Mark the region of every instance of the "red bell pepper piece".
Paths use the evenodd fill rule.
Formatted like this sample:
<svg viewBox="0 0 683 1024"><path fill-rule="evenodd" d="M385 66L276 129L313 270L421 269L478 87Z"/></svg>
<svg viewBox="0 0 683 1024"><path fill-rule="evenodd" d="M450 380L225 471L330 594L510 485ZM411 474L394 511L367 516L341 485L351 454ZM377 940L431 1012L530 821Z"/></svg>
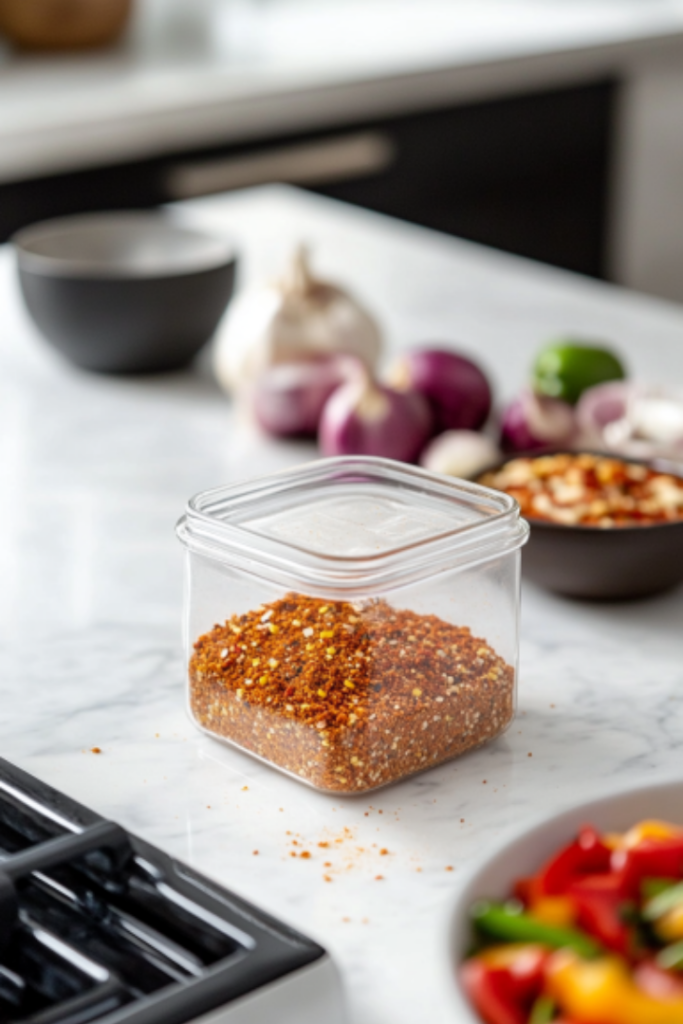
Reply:
<svg viewBox="0 0 683 1024"><path fill-rule="evenodd" d="M608 949L629 959L633 956L635 946L633 930L626 925L621 918L620 905L605 895L586 893L573 894L577 909L577 924Z"/></svg>
<svg viewBox="0 0 683 1024"><path fill-rule="evenodd" d="M683 835L664 838L656 838L645 839L633 847L626 849L616 849L611 856L611 864L612 872L621 876L623 892L634 899L639 895L641 881L645 878L652 877L679 879L683 878Z"/></svg>
<svg viewBox="0 0 683 1024"><path fill-rule="evenodd" d="M612 852L603 842L598 832L590 826L582 827L576 840L564 848L545 865L532 882L532 892L535 897L546 895L561 895L567 892L572 882L585 876L609 871Z"/></svg>
<svg viewBox="0 0 683 1024"><path fill-rule="evenodd" d="M489 968L475 957L461 965L461 982L468 997L486 1024L526 1024L527 1014L525 1007L520 1001L513 999L511 991L509 971Z"/></svg>
<svg viewBox="0 0 683 1024"><path fill-rule="evenodd" d="M622 920L622 906L628 895L624 890L624 880L621 873L589 875L572 882L566 894L575 904L577 911L577 924L609 949L629 958L633 955L635 943L635 932Z"/></svg>
<svg viewBox="0 0 683 1024"><path fill-rule="evenodd" d="M518 948L519 954L513 946L490 949L464 962L460 969L461 982L469 998L486 1024L526 1024L530 1007L542 990L544 979L544 967L550 953L541 947L523 945Z"/></svg>

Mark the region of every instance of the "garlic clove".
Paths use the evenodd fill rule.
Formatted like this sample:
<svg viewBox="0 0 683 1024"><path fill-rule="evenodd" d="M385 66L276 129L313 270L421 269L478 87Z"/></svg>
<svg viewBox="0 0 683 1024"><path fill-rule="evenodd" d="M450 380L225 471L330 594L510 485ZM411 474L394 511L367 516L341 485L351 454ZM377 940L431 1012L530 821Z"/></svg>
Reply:
<svg viewBox="0 0 683 1024"><path fill-rule="evenodd" d="M503 455L497 445L488 437L478 432L467 430L449 430L439 435L430 442L420 457L420 465L433 472L441 473L450 476L471 479L501 460Z"/></svg>

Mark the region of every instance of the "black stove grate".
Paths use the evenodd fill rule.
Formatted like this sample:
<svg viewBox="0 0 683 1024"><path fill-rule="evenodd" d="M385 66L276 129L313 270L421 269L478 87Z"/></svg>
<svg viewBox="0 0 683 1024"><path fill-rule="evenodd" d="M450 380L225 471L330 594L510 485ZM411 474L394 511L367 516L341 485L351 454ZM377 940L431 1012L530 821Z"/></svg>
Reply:
<svg viewBox="0 0 683 1024"><path fill-rule="evenodd" d="M0 1024L124 1024L182 1024L311 963L325 955L322 948L148 844L0 759Z"/></svg>

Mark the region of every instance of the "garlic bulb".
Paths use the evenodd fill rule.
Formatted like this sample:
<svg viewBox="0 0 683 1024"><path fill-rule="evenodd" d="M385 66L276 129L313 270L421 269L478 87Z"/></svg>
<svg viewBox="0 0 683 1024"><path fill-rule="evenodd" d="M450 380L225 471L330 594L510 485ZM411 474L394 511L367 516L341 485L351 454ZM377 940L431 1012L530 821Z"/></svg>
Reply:
<svg viewBox="0 0 683 1024"><path fill-rule="evenodd" d="M311 274L305 249L301 246L296 252L287 273L280 282L248 291L234 300L219 331L214 350L214 370L219 383L227 392L237 392L245 385L253 383L264 370L272 365L343 353L358 356L371 370L376 366L381 346L379 329L370 315L346 292L333 284L319 280Z"/></svg>

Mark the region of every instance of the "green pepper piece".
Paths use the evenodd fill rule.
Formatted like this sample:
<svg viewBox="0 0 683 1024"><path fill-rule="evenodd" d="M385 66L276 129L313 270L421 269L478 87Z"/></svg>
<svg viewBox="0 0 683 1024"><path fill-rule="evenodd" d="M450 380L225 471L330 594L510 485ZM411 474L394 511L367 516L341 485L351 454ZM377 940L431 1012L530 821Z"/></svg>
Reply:
<svg viewBox="0 0 683 1024"><path fill-rule="evenodd" d="M547 346L539 352L534 365L532 375L533 389L537 394L563 400L571 404L575 404L583 392L593 386L607 381L623 379L626 375L624 367L618 358L609 350L601 347L574 343L570 341L560 341Z"/></svg>
<svg viewBox="0 0 683 1024"><path fill-rule="evenodd" d="M683 971L683 941L679 941L660 950L656 958L656 962L658 966L666 970L670 970Z"/></svg>
<svg viewBox="0 0 683 1024"><path fill-rule="evenodd" d="M557 1010L557 1005L553 999L547 995L542 995L537 998L532 1007L528 1020L528 1024L550 1024L555 1018Z"/></svg>
<svg viewBox="0 0 683 1024"><path fill-rule="evenodd" d="M683 882L671 886L654 897L644 904L642 911L642 915L644 919L651 922L657 920L669 911L683 904Z"/></svg>
<svg viewBox="0 0 683 1024"><path fill-rule="evenodd" d="M640 890L642 899L648 901L678 884L678 880L669 878L652 877L643 879L640 884Z"/></svg>
<svg viewBox="0 0 683 1024"><path fill-rule="evenodd" d="M499 939L515 942L537 942L553 948L569 948L582 957L592 957L601 952L601 946L586 934L576 929L550 925L521 910L519 904L504 904L481 901L472 908L472 919L475 926L483 932Z"/></svg>

